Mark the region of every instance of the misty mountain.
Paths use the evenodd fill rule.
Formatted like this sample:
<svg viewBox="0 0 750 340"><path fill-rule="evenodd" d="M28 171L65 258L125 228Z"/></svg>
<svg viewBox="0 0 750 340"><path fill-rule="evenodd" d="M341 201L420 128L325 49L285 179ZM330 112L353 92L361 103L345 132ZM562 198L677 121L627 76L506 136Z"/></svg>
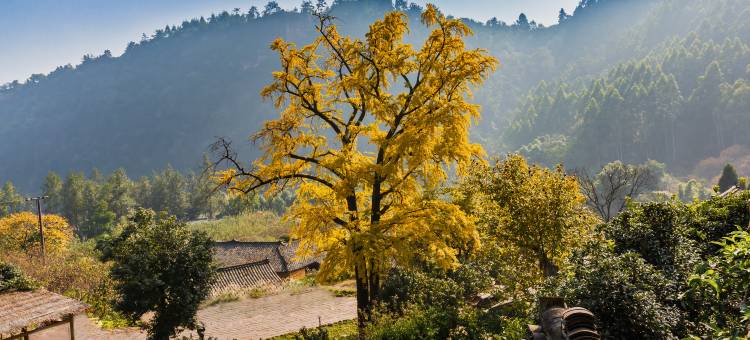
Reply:
<svg viewBox="0 0 750 340"><path fill-rule="evenodd" d="M270 5L259 11L223 13L183 22L179 27L165 27L137 42L130 43L123 56L84 56L80 65L65 65L46 75L32 75L27 81L5 84L0 90L0 180L11 180L26 191L36 188L50 169L60 173L97 168L106 173L122 166L134 177L149 174L170 164L177 169L194 168L217 136L229 137L248 160L258 154L246 138L268 119L278 115L270 103L261 100L259 93L280 63L267 46L278 37L302 44L315 38L311 6L302 6L300 11L285 11ZM676 80L675 105L685 108L703 99L692 97L700 77L707 77L706 68L716 60L722 74L733 74L703 87L706 93L742 115L750 105L721 94L730 92L729 84L743 92L740 82L747 76L736 71L746 61L744 52L750 36L746 18L750 8L747 1L733 0L702 2L691 0L584 0L571 15L561 13L559 25L544 28L522 14L514 24L492 20L482 23L466 19L475 34L466 41L471 46L485 49L500 59L502 66L474 96L483 107L483 120L471 133L492 153L520 150L547 155L539 161L574 161L577 165L590 166L647 148L651 144L632 137L645 135L646 123L634 127L611 148L596 149L595 158L577 156L612 133L605 128L617 122L585 107L600 94L591 89L606 93L607 88L616 86L620 77L636 84L641 67L626 67L632 63L660 69L658 76ZM420 7L403 1L375 0L336 1L329 9L343 33L362 38L370 23L392 9L406 12L413 27L408 39L417 45L429 32L419 24ZM688 44L687 39L718 45L733 40L731 69L724 69L716 58L705 58L691 67L665 69L664 65L679 44ZM700 160L660 151L646 154L671 166L686 168ZM619 116L647 120L656 100L651 96L632 96L643 109ZM562 89L565 97L554 110L544 110L544 103ZM730 142L723 141L699 154L707 157ZM711 116L711 112L700 110L690 113L698 118ZM670 109L668 116L677 119L677 109ZM701 53L687 45L685 53ZM689 64L694 60L688 57L679 62ZM604 117L591 124L592 117ZM703 124L700 118L689 124ZM703 135L696 135L698 145Z"/></svg>

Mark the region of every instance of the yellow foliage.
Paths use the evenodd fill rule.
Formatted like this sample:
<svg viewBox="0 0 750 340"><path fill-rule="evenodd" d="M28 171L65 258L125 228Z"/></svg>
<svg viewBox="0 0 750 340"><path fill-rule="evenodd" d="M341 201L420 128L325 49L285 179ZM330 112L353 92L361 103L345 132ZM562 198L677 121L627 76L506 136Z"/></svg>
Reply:
<svg viewBox="0 0 750 340"><path fill-rule="evenodd" d="M19 212L0 219L0 249L7 251L39 252L40 248L40 239L37 215L29 212ZM73 239L73 232L71 227L64 218L60 216L47 214L43 216L43 221L46 251L51 253L61 251L67 248L70 243Z"/></svg>
<svg viewBox="0 0 750 340"><path fill-rule="evenodd" d="M488 242L495 242L502 253L503 258L510 260L511 272L518 271L518 279L537 281L544 276L554 275L556 268L561 266L571 251L593 236L594 227L601 221L586 207L586 201L580 190L575 176L567 176L561 166L553 170L528 164L521 155L511 155L492 166L478 164L474 169L470 178L466 180L462 189L469 208L479 220L479 224Z"/></svg>
<svg viewBox="0 0 750 340"><path fill-rule="evenodd" d="M456 248L467 244L478 246L478 235L472 219L457 206L441 199L440 193L452 168L462 175L470 163L484 154L481 146L469 142L468 128L480 115L479 106L469 102L472 87L480 85L497 66L497 61L481 49L467 50L463 40L472 31L460 21L448 18L429 4L422 16L422 23L435 29L418 50L403 41L409 33L407 18L403 13L393 11L371 25L364 40L341 36L329 18L321 17L317 27L320 36L307 46L300 47L278 38L271 46L280 56L281 70L273 73L274 81L261 92L281 110L279 118L267 122L253 138L264 150L263 156L247 167L235 161L228 149L225 156L235 167L220 174L219 178L233 190L245 192L266 188L272 193L286 187L297 187L297 199L287 217L296 221L291 235L301 239L304 251L328 253L319 275L323 279L356 273L360 289L378 286L377 276L394 263L409 264L418 256L444 268L457 266Z"/></svg>

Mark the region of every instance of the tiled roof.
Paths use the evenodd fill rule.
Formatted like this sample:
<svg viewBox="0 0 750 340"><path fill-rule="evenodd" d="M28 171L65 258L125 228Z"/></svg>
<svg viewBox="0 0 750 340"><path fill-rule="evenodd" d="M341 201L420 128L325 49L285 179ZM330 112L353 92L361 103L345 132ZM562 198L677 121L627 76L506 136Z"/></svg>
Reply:
<svg viewBox="0 0 750 340"><path fill-rule="evenodd" d="M743 191L742 189L736 186L733 186L724 192L719 194L718 196L721 198L725 198L730 196L736 193Z"/></svg>
<svg viewBox="0 0 750 340"><path fill-rule="evenodd" d="M223 292L252 288L263 288L278 289L282 284L281 279L271 266L268 260L263 260L258 262L250 263L229 267L219 269L216 274L216 280L211 289L211 295L216 295Z"/></svg>
<svg viewBox="0 0 750 340"><path fill-rule="evenodd" d="M88 307L86 304L70 298L41 289L33 291L13 292L0 294L0 334L6 334L18 332L23 328L32 325L41 326L61 319L68 316L83 313Z"/></svg>
<svg viewBox="0 0 750 340"><path fill-rule="evenodd" d="M268 260L273 268L275 272L285 272L285 265L282 258L279 254L277 249L282 242L243 242L234 240L225 242L214 242L215 253L214 257L216 261L222 267L227 267Z"/></svg>
<svg viewBox="0 0 750 340"><path fill-rule="evenodd" d="M297 251L300 242L297 240L293 240L293 241L283 244L279 247L279 251L281 255L285 260L288 271L292 271L312 265L317 263L318 264L323 263L324 255L311 256L307 256L300 258L297 257Z"/></svg>
<svg viewBox="0 0 750 340"><path fill-rule="evenodd" d="M314 256L302 258L296 258L296 252L300 241L293 241L289 243L284 243L279 241L271 242L246 242L234 241L218 242L214 242L215 253L214 257L220 267L227 267L268 260L272 268L278 273L284 273L302 268L318 263L322 262L322 256Z"/></svg>

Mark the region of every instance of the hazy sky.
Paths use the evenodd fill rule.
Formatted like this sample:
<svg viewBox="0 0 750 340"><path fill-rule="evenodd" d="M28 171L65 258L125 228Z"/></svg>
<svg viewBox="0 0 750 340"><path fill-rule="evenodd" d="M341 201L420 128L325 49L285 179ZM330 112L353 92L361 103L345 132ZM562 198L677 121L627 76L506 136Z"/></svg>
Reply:
<svg viewBox="0 0 750 340"><path fill-rule="evenodd" d="M184 20L238 7L245 10L253 4L261 8L267 0L0 0L0 84L15 80L23 80L33 73L47 73L59 65L79 63L84 54L100 55L105 49L110 49L115 56L120 55L129 41L139 41L142 33L151 34L156 28L163 28L166 24L177 25ZM428 2L435 3L445 13L460 17L468 17L484 21L492 17L512 23L522 11L535 21L548 25L556 23L559 9L564 8L570 13L580 0L413 0L422 5ZM303 0L276 0L283 8L290 9L299 5Z"/></svg>

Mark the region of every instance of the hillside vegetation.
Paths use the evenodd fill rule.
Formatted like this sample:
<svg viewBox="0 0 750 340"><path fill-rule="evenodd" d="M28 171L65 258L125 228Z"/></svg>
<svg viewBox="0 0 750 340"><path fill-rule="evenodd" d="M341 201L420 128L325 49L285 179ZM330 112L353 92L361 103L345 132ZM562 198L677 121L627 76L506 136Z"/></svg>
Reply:
<svg viewBox="0 0 750 340"><path fill-rule="evenodd" d="M515 23L465 21L476 34L467 38L468 47L481 47L500 60L502 66L476 94L475 101L483 106L483 122L472 130L473 137L494 153L519 150L529 155L541 152L546 158L571 161L571 165L597 167L611 160L653 158L681 170L689 170L700 160L714 155L733 143L748 143L735 131L744 125L727 123L748 108L745 85L749 28L744 18L749 6L741 0L701 1L585 0L569 15L561 15L560 24L544 28L522 14ZM49 170L65 173L98 168L107 174L121 166L137 178L170 164L180 171L192 168L218 136L231 138L243 156L252 157L259 155L246 136L275 114L269 103L261 100L258 94L279 61L267 47L277 36L296 43L311 40L314 32L310 6L291 12L268 6L248 13L225 12L157 30L139 42L130 43L123 56L84 56L81 64L62 66L48 75L36 74L24 82L6 83L0 92L0 154L5 161L0 165L1 176L27 191L36 188ZM411 22L419 22L420 6L399 1L394 7L388 0L336 1L329 9L343 33L361 37L370 23L388 10L404 11ZM606 127L619 125L614 117L636 117L639 121L614 135ZM418 24L406 38L410 43L422 40L428 32ZM677 122L672 135L662 136L652 130ZM591 144L597 144L597 150L576 154Z"/></svg>

